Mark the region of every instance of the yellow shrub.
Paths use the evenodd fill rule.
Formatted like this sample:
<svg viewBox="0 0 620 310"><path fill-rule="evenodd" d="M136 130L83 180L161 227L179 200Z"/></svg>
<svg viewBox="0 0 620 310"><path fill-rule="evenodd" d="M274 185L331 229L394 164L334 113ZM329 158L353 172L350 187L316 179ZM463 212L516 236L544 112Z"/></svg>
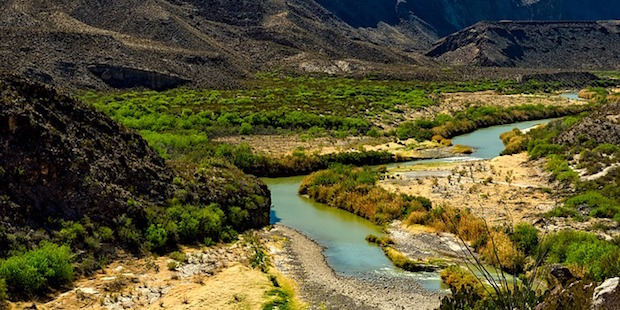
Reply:
<svg viewBox="0 0 620 310"><path fill-rule="evenodd" d="M486 245L480 251L485 260L494 265L498 265L498 257L499 259L499 264L503 269L510 270L521 270L525 260L525 255L518 250L507 234L501 231L492 231L491 236L493 240L489 239Z"/></svg>

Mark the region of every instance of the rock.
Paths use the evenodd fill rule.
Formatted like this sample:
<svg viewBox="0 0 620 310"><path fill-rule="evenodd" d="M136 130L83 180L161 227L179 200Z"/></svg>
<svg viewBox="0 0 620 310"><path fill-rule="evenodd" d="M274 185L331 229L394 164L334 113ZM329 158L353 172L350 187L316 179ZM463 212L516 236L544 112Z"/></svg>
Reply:
<svg viewBox="0 0 620 310"><path fill-rule="evenodd" d="M620 309L620 278L616 277L605 280L600 286L595 288L592 303L592 310L615 310Z"/></svg>
<svg viewBox="0 0 620 310"><path fill-rule="evenodd" d="M569 269L563 266L558 264L554 264L549 267L549 271L552 276L563 286L565 286L571 282L576 279L570 271Z"/></svg>
<svg viewBox="0 0 620 310"><path fill-rule="evenodd" d="M181 86L190 82L190 80L173 74L167 74L148 70L104 64L98 64L87 67L91 72L100 78L108 85L114 88L130 88L143 87L161 91L164 90Z"/></svg>
<svg viewBox="0 0 620 310"><path fill-rule="evenodd" d="M473 65L491 67L530 67L541 66L549 68L561 68L569 70L595 68L603 68L607 63L620 64L620 37L616 34L620 33L620 25L614 21L607 22L521 21L500 21L498 22L481 22L452 34L438 41L435 45L426 55L454 65ZM575 53L574 46L586 45L590 48ZM544 79L551 77L547 75Z"/></svg>

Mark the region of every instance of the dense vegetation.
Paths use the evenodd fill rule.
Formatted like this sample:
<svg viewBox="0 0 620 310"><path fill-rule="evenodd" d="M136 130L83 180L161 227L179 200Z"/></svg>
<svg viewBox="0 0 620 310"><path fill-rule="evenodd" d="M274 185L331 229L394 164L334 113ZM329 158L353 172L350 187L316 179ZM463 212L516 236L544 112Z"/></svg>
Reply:
<svg viewBox="0 0 620 310"><path fill-rule="evenodd" d="M328 169L316 172L306 177L300 186L299 191L300 195L306 195L315 200L328 205L346 210L380 224L388 223L393 220L402 218L414 211L431 209L431 203L427 198L392 193L376 185L382 174L383 169L378 170L366 167L362 168L355 168L351 166L335 165Z"/></svg>
<svg viewBox="0 0 620 310"><path fill-rule="evenodd" d="M327 168L330 163L355 164L380 164L398 160L386 153L358 152L351 154L320 156L299 152L279 159L253 152L249 146L232 146L210 142L216 137L232 135L271 134L300 134L302 138L332 136L341 138L352 135L385 136L407 139L427 140L436 134L448 137L467 132L481 127L517 121L573 114L588 108L584 106L563 108L529 105L505 109L501 108L474 106L453 115L439 115L432 119L405 121L404 114L437 104L438 94L448 92L494 90L505 93L551 91L562 87L562 83L543 83L532 80L522 83L506 80L490 81L431 83L412 81L359 80L340 78L322 78L282 76L277 73L260 74L243 89L231 90L208 90L176 89L163 92L143 91L104 94L91 92L82 94L81 98L126 126L137 130L163 158L189 157L189 161L208 156L223 158L233 163L247 173L263 176L299 175Z"/></svg>
<svg viewBox="0 0 620 310"><path fill-rule="evenodd" d="M410 122L405 122L397 127L396 134L399 139L415 138L417 140L427 140L431 139L433 135L440 135L448 138L473 131L480 128L536 119L553 118L568 115L573 115L592 108L586 105L578 106L559 107L538 105L524 105L506 108L490 106L473 106L466 109L465 111L457 112L453 115L437 115L434 120L423 119Z"/></svg>

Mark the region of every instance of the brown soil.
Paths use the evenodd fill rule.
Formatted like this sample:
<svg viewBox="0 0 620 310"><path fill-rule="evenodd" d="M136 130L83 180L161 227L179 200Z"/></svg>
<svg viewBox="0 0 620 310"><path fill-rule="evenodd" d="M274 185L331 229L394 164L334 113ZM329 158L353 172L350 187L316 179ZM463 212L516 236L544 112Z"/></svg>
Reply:
<svg viewBox="0 0 620 310"><path fill-rule="evenodd" d="M189 258L186 263L180 263L175 270L170 270L168 264L174 261L166 256L157 257L137 258L129 255L117 260L95 275L75 282L73 289L58 295L51 300L43 302L33 302L37 309L199 309L260 309L265 303L273 298L267 294L274 287L267 274L250 267L248 257L251 253L251 247L241 239L236 243L209 248L186 248L182 250ZM32 302L10 304L9 309L22 309L32 306Z"/></svg>
<svg viewBox="0 0 620 310"><path fill-rule="evenodd" d="M554 199L542 189L550 186L547 175L536 163L527 161L527 155L523 153L516 155L498 157L490 160L470 162L451 163L427 166L422 165L393 170L391 174L394 178L388 178L380 184L388 190L427 197L433 201L435 205L446 204L461 208L469 208L476 214L483 217L491 223L528 221L533 222L540 218L542 214L552 209L555 204Z"/></svg>

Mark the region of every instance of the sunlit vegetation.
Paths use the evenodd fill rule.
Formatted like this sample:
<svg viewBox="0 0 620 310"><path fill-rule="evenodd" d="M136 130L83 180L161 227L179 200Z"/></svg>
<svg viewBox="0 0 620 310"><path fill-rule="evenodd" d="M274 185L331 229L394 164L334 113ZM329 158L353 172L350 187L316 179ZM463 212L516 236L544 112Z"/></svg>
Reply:
<svg viewBox="0 0 620 310"><path fill-rule="evenodd" d="M363 168L355 168L351 166L335 165L329 169L316 172L306 177L300 186L299 191L300 195L306 195L315 200L333 207L341 208L380 224L388 223L392 220L403 218L413 211L426 210L431 209L431 203L427 198L392 193L376 185L382 174L381 169Z"/></svg>
<svg viewBox="0 0 620 310"><path fill-rule="evenodd" d="M74 277L74 269L72 264L73 254L68 246L59 246L49 243L45 243L35 250L25 252L21 254L12 256L4 260L0 261L0 276L3 280L0 286L6 285L6 287L0 287L0 293L6 297L7 290L11 297L29 297L46 292L54 288L59 288L70 283Z"/></svg>
<svg viewBox="0 0 620 310"><path fill-rule="evenodd" d="M450 115L441 114L436 116L434 120L422 119L403 123L397 128L396 133L397 137L401 139L415 138L418 141L431 139L435 135L440 135L444 137L453 137L460 134L468 133L480 128L536 119L552 118L561 116L577 114L591 108L589 105L558 107L554 106L532 105L523 105L514 107L506 108L491 106L477 106L471 107L463 111Z"/></svg>

